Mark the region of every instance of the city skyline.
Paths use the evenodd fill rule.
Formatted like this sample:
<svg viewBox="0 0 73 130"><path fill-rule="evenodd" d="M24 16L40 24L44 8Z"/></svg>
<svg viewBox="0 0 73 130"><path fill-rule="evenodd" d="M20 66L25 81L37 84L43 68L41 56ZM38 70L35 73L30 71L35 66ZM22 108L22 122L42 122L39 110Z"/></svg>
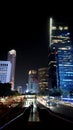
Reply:
<svg viewBox="0 0 73 130"><path fill-rule="evenodd" d="M24 18L25 19L21 18L21 21L19 21L16 19L15 18L15 23L11 22L11 25L9 24L6 29L8 29L8 31L6 35L4 35L4 39L2 39L2 42L0 50L0 59L3 60L7 59L7 52L12 49L15 49L17 53L16 65L15 76L15 80L16 86L23 85L28 81L28 71L31 69L36 69L38 68L47 66L48 62L48 21L51 15L52 16L56 18L54 19L58 19L69 24L71 32L71 36L73 40L73 32L72 27L73 29L72 23L73 19L71 15L66 16L63 12L59 15L56 13L50 13L50 10L49 13L47 8L47 12L42 11L35 14L36 15L32 14L30 16L30 12L27 18L26 14Z"/></svg>

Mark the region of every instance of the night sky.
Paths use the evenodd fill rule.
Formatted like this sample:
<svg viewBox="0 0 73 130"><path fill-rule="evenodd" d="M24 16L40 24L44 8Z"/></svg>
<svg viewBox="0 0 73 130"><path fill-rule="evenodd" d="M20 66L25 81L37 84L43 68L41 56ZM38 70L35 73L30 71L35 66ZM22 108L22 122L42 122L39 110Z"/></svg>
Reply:
<svg viewBox="0 0 73 130"><path fill-rule="evenodd" d="M47 6L47 5L48 4L44 5L45 4L37 6L37 3L36 6L30 6L30 4L29 3L29 7L24 6L24 8L19 6L16 9L16 5L14 9L10 7L9 10L4 12L4 15L2 15L1 24L1 30L0 49L0 60L7 60L7 52L12 49L15 49L17 54L16 58L16 62L15 81L15 85L16 87L20 85L24 86L27 81L28 77L28 70L33 69L38 69L38 68L47 66L48 58L48 19L52 16L58 20L60 20L63 22L67 23L70 27L71 34L71 38L73 38L73 18L71 10L68 11L68 10L67 6L64 10L64 6L63 8L57 8L57 4L53 9L51 12L50 7L50 5Z"/></svg>

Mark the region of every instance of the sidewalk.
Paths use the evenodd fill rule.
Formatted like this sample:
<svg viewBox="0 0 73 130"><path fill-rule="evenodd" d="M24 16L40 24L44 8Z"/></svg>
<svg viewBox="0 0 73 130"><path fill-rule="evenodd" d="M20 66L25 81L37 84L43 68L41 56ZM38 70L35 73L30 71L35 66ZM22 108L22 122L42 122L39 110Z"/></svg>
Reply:
<svg viewBox="0 0 73 130"><path fill-rule="evenodd" d="M31 110L28 122L40 122L39 115L37 110L37 106L33 106L33 110Z"/></svg>

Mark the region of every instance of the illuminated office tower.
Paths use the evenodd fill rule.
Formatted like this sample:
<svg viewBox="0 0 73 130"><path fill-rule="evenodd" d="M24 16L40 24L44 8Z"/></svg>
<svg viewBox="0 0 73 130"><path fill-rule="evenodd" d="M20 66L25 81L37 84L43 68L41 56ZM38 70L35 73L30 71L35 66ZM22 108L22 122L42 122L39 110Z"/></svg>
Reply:
<svg viewBox="0 0 73 130"><path fill-rule="evenodd" d="M73 48L69 46L67 46L63 48L59 48L57 52L56 59L57 63L57 67L56 71L57 73L56 72L57 76L57 86L59 86L63 92L66 92L70 94L71 91L73 91Z"/></svg>
<svg viewBox="0 0 73 130"><path fill-rule="evenodd" d="M42 67L44 68L39 68L38 70L38 74L39 88L39 92L42 93L43 92L47 94L48 90L48 67Z"/></svg>
<svg viewBox="0 0 73 130"><path fill-rule="evenodd" d="M30 70L29 73L28 84L28 88L27 88L29 93L33 93L37 94L39 92L38 85L38 84L37 71L35 70Z"/></svg>
<svg viewBox="0 0 73 130"><path fill-rule="evenodd" d="M64 23L58 22L57 22L51 18L50 17L49 28L49 46L52 48L58 48L59 46L63 46L63 44L70 44L71 42L70 38L70 34L68 25L64 25Z"/></svg>
<svg viewBox="0 0 73 130"><path fill-rule="evenodd" d="M10 61L12 65L11 70L11 74L10 81L12 86L12 90L14 90L14 83L15 71L16 58L16 51L14 50L10 50L8 53L8 59L6 60Z"/></svg>
<svg viewBox="0 0 73 130"><path fill-rule="evenodd" d="M11 65L10 61L0 61L0 83L10 83L10 79L11 69Z"/></svg>
<svg viewBox="0 0 73 130"><path fill-rule="evenodd" d="M70 36L69 28L66 24L65 26L65 23L61 23L51 18L50 17L49 24L49 38L48 53L48 65L49 79L49 83L48 81L49 85L49 88L59 87L58 84L59 79L57 79L61 77L57 77L57 72L58 74L57 69L57 64L58 66L57 62L58 64L57 60L58 62L57 55L59 48L64 48L68 46L69 47L71 47L71 43Z"/></svg>

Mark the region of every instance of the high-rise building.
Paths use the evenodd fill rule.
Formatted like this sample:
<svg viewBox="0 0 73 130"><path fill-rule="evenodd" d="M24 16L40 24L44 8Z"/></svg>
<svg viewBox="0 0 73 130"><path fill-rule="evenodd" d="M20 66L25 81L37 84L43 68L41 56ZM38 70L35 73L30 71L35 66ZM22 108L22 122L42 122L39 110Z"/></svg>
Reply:
<svg viewBox="0 0 73 130"><path fill-rule="evenodd" d="M10 61L0 61L0 83L10 83L10 79L11 69L11 65Z"/></svg>
<svg viewBox="0 0 73 130"><path fill-rule="evenodd" d="M17 90L21 95L22 93L22 86L18 86L17 89Z"/></svg>
<svg viewBox="0 0 73 130"><path fill-rule="evenodd" d="M73 48L69 46L67 46L63 48L59 48L56 56L57 65L56 69L57 67L56 71L57 79L57 86L61 88L61 90L65 92L65 91L70 93L73 89Z"/></svg>
<svg viewBox="0 0 73 130"><path fill-rule="evenodd" d="M49 45L52 49L55 48L57 49L59 46L63 46L65 44L70 44L71 42L70 37L70 33L68 25L66 25L63 23L62 22L58 22L56 21L51 18L50 17L49 28Z"/></svg>
<svg viewBox="0 0 73 130"><path fill-rule="evenodd" d="M11 62L12 66L11 67L11 72L10 81L12 86L12 90L14 90L14 83L15 71L16 58L16 52L13 48L12 50L8 51L8 56L7 60Z"/></svg>
<svg viewBox="0 0 73 130"><path fill-rule="evenodd" d="M72 82L72 78L70 81L69 72L72 76L73 69L72 62L73 55L71 42L70 35L69 27L63 23L57 22L51 18L50 17L49 28L49 43L48 47L49 45L48 54L48 64L49 80L49 88L59 87L63 88L62 89L66 87L68 91L68 89L66 85L67 84L67 83L69 79L69 84L73 83ZM65 66L62 64L62 60L66 60L65 65ZM66 73L67 75L67 70L68 71L69 71L67 76ZM63 81L62 78L64 76L64 77ZM61 61L61 65L60 67L60 63ZM69 58L68 56L69 54ZM62 75L62 77L60 76ZM65 86L64 84L65 82ZM71 88L70 86L69 88Z"/></svg>
<svg viewBox="0 0 73 130"><path fill-rule="evenodd" d="M39 68L38 71L38 75L39 89L40 94L42 92L46 92L44 93L48 92L48 67L42 67L44 68Z"/></svg>
<svg viewBox="0 0 73 130"><path fill-rule="evenodd" d="M37 71L35 70L30 70L29 72L28 83L28 87L27 88L28 92L37 94L39 92L38 83Z"/></svg>

